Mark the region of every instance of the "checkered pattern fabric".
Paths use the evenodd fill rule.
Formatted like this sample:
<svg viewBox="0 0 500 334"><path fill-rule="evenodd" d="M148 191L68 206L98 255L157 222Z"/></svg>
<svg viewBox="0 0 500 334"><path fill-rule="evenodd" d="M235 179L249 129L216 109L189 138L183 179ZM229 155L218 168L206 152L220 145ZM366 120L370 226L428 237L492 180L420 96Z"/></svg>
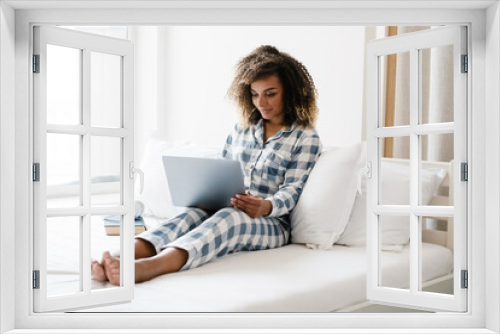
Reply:
<svg viewBox="0 0 500 334"><path fill-rule="evenodd" d="M181 270L197 267L213 259L235 251L268 249L280 247L288 243L290 236L290 224L289 213L295 206L305 183L321 151L321 143L315 130L294 125L280 131L264 143L264 131L262 119L255 124L247 128L236 127L228 137L221 153L221 158L239 160L244 172L247 193L270 200L273 206L272 212L267 216L254 219L242 211L232 208L225 208L211 215L203 210L195 208L191 208L155 228L142 233L137 237L149 241L155 248L158 253L166 247L176 247L186 250L189 254L188 261Z"/></svg>
<svg viewBox="0 0 500 334"><path fill-rule="evenodd" d="M181 270L197 267L216 258L232 252L270 249L280 247L288 243L290 235L290 226L277 218L267 218L263 217L255 219L251 218L241 211L233 208L222 209L211 215L203 210L195 208L187 208L189 209L152 230L142 233L139 237L152 243L158 252L167 247L176 247L186 250L189 254L187 262Z"/></svg>
<svg viewBox="0 0 500 334"><path fill-rule="evenodd" d="M269 217L287 216L295 206L302 191L304 185L321 151L321 142L315 129L293 125L287 129L281 130L264 143L264 128L262 119L255 124L247 128L241 128L237 125L227 139L221 154L223 158L239 161L243 169L245 177L245 186L249 194L258 196L271 201L273 209Z"/></svg>

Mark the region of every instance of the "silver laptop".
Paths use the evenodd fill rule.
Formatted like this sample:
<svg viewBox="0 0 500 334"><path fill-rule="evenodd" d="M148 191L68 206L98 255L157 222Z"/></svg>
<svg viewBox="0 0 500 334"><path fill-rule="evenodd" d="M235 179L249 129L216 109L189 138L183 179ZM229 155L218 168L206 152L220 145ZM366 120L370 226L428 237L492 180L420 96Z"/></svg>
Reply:
<svg viewBox="0 0 500 334"><path fill-rule="evenodd" d="M190 207L195 207L210 211L216 211L222 208L231 206L230 199L239 193L245 194L244 177L239 161L220 159L188 157L168 156L163 156L163 163L172 199L175 206Z"/></svg>

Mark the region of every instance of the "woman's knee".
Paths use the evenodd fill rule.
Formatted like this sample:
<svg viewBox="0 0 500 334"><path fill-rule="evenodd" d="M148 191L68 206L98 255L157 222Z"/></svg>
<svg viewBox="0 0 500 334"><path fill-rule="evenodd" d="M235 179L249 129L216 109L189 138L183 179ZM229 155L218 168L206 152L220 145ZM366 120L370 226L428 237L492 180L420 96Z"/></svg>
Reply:
<svg viewBox="0 0 500 334"><path fill-rule="evenodd" d="M219 210L213 215L220 215L218 214L226 216L231 215L238 215L242 213L243 212L239 210L232 207L227 207Z"/></svg>
<svg viewBox="0 0 500 334"><path fill-rule="evenodd" d="M193 207L187 207L183 209L181 209L183 210L174 217L175 218L184 218L189 217L196 220L199 219L203 219L210 215L209 214L208 212L202 209Z"/></svg>
<svg viewBox="0 0 500 334"><path fill-rule="evenodd" d="M216 212L213 216L208 219L205 223L210 222L216 225L225 224L229 230L232 226L233 227L244 225L250 225L253 219L251 218L240 210L234 208L228 207L229 208L224 208Z"/></svg>
<svg viewBox="0 0 500 334"><path fill-rule="evenodd" d="M173 224L173 226L180 226L183 222L192 228L193 227L198 225L209 217L209 214L205 211L201 209L197 208L186 208L180 213L163 223L162 225L166 225Z"/></svg>
<svg viewBox="0 0 500 334"><path fill-rule="evenodd" d="M227 207L219 210L209 219L212 220L224 220L238 222L245 220L244 213L241 211L237 209L231 207Z"/></svg>

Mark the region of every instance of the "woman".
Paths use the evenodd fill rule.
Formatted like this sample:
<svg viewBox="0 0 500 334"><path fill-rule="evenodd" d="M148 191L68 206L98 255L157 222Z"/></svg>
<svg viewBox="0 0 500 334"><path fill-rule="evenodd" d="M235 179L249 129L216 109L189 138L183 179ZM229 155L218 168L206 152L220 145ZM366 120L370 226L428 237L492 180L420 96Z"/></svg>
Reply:
<svg viewBox="0 0 500 334"><path fill-rule="evenodd" d="M261 46L237 63L237 73L228 92L228 97L237 103L240 114L240 122L228 137L221 154L221 158L239 160L244 172L247 194L234 196L231 201L233 207L221 209L212 215L198 208L191 208L157 227L138 235L135 242L135 282L143 282L160 275L196 267L231 252L268 249L280 247L288 243L290 236L290 212L295 206L305 183L321 151L320 139L313 127L317 115L316 90L312 79L305 67L295 59L271 46ZM105 252L101 264L96 261L92 261L92 277L98 280L108 280L115 285L120 285L119 257Z"/></svg>

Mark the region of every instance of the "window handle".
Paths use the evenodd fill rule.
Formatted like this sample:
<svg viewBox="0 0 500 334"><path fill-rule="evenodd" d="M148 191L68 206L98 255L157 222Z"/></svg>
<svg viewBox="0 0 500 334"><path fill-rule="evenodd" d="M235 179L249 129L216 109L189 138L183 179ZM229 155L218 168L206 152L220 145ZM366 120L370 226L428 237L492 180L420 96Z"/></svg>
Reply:
<svg viewBox="0 0 500 334"><path fill-rule="evenodd" d="M369 160L366 167L360 169L357 174L357 186L358 192L361 196L362 192L362 188L361 187L362 181L362 174L365 173L366 173L368 178L371 178L372 175L371 170L371 163Z"/></svg>
<svg viewBox="0 0 500 334"><path fill-rule="evenodd" d="M140 193L142 194L144 186L144 175L143 171L137 168L134 168L134 164L135 163L131 162L129 164L129 177L132 179L134 179L134 173L138 173L140 178Z"/></svg>

